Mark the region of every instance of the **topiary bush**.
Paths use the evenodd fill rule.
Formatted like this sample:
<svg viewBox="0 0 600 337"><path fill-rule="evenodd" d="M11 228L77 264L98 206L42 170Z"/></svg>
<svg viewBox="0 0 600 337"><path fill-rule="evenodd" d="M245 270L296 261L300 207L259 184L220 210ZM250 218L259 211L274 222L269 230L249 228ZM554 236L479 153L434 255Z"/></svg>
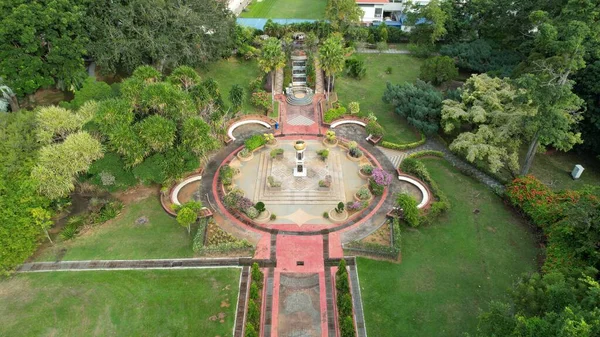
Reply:
<svg viewBox="0 0 600 337"><path fill-rule="evenodd" d="M345 60L345 71L347 76L360 80L366 75L366 68L364 58L356 56L353 56Z"/></svg>
<svg viewBox="0 0 600 337"><path fill-rule="evenodd" d="M255 208L258 212L259 214L265 211L266 210L265 205L264 203L259 201L259 202L256 203L254 207L255 207Z"/></svg>

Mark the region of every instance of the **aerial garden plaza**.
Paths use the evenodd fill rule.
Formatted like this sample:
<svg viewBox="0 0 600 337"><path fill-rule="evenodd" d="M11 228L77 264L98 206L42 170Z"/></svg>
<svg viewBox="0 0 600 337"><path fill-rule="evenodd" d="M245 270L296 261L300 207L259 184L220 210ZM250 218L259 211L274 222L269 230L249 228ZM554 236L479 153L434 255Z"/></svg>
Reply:
<svg viewBox="0 0 600 337"><path fill-rule="evenodd" d="M289 0L81 1L8 0L0 11L0 336L170 336L241 337L600 336L600 143L598 139L600 112L600 5L595 1L495 1Z"/></svg>

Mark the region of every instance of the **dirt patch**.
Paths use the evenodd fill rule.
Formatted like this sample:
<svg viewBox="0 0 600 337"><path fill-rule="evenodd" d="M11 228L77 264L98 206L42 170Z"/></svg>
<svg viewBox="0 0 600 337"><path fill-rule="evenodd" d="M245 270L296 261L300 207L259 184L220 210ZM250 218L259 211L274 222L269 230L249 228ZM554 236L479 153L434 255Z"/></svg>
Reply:
<svg viewBox="0 0 600 337"><path fill-rule="evenodd" d="M222 301L220 305L221 309L222 308L230 307L230 304L228 300L224 300L226 301Z"/></svg>
<svg viewBox="0 0 600 337"><path fill-rule="evenodd" d="M225 322L224 318L226 317L226 314L222 312L221 312L216 315L210 316L209 319L211 321L217 321L217 319L220 323L224 323Z"/></svg>
<svg viewBox="0 0 600 337"><path fill-rule="evenodd" d="M368 236L361 241L364 243L373 243L385 246L389 246L390 244L391 235L390 226L389 224L385 224L382 226L373 233Z"/></svg>
<svg viewBox="0 0 600 337"><path fill-rule="evenodd" d="M134 203L147 198L154 195L158 195L159 191L158 187L154 186L138 186L127 190L123 192L118 192L113 194L113 196L121 201L126 206L132 203Z"/></svg>

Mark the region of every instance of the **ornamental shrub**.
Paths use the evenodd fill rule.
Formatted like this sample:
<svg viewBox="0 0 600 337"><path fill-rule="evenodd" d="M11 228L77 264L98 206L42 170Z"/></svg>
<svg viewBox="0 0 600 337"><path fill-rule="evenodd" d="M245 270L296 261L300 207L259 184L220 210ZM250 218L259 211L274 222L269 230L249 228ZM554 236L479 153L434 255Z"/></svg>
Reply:
<svg viewBox="0 0 600 337"><path fill-rule="evenodd" d="M280 148L276 148L276 149L271 150L270 155L271 158L275 158L279 155L282 155L284 152L284 150Z"/></svg>
<svg viewBox="0 0 600 337"><path fill-rule="evenodd" d="M317 151L317 156L318 154L323 161L324 161L328 158L329 154L329 150L327 149L324 149Z"/></svg>
<svg viewBox="0 0 600 337"><path fill-rule="evenodd" d="M339 202L336 208L335 209L336 212L338 213L342 213L344 211L345 205L343 202Z"/></svg>
<svg viewBox="0 0 600 337"><path fill-rule="evenodd" d="M380 168L374 168L373 170L371 179L377 184L381 186L387 186L391 183L392 177L393 176Z"/></svg>
<svg viewBox="0 0 600 337"><path fill-rule="evenodd" d="M261 135L257 134L256 134L246 139L245 144L245 148L249 151L253 151L262 146L266 143L265 137Z"/></svg>
<svg viewBox="0 0 600 337"><path fill-rule="evenodd" d="M377 137L384 136L385 132L383 128L380 124L373 120L370 120L367 124L365 128L367 133Z"/></svg>
<svg viewBox="0 0 600 337"><path fill-rule="evenodd" d="M346 108L342 106L339 107L330 109L326 112L324 116L324 120L326 123L330 123L335 120L342 117L342 116L346 114Z"/></svg>
<svg viewBox="0 0 600 337"><path fill-rule="evenodd" d="M252 324L249 322L246 323L245 333L245 337L259 337L259 335L257 331L257 327L256 327Z"/></svg>
<svg viewBox="0 0 600 337"><path fill-rule="evenodd" d="M233 168L232 168L228 165L224 165L220 168L219 173L219 178L221 181L223 185L231 185L234 174L235 173Z"/></svg>
<svg viewBox="0 0 600 337"><path fill-rule="evenodd" d="M348 109L349 109L351 114L358 114L360 111L360 103L358 102L350 102L348 105Z"/></svg>
<svg viewBox="0 0 600 337"><path fill-rule="evenodd" d="M260 90L253 93L252 93L250 101L252 105L256 106L255 107L263 109L266 112L270 110L271 108L271 98L270 94L263 90Z"/></svg>
<svg viewBox="0 0 600 337"><path fill-rule="evenodd" d="M259 213L259 214L265 211L265 205L264 203L259 201L259 202L256 203L254 207L255 207L255 208Z"/></svg>
<svg viewBox="0 0 600 337"><path fill-rule="evenodd" d="M252 206L245 209L245 213L250 219L254 219L258 217L259 216L259 212L256 208Z"/></svg>
<svg viewBox="0 0 600 337"><path fill-rule="evenodd" d="M352 146L354 147L349 147L349 153L351 157L355 158L359 158L363 156L363 152L356 146Z"/></svg>
<svg viewBox="0 0 600 337"><path fill-rule="evenodd" d="M345 60L345 71L347 76L360 80L366 75L366 68L364 59L361 57L353 56Z"/></svg>
<svg viewBox="0 0 600 337"><path fill-rule="evenodd" d="M260 312L259 308L257 304L254 300L249 300L248 304L247 313L247 322L255 326L259 326L260 324Z"/></svg>
<svg viewBox="0 0 600 337"><path fill-rule="evenodd" d="M263 274L259 267L258 263L254 262L251 267L251 280L261 286L262 286L263 278Z"/></svg>
<svg viewBox="0 0 600 337"><path fill-rule="evenodd" d="M356 332L354 326L354 322L352 316L346 316L342 318L339 318L343 320L342 321L340 327L340 333L341 337L352 337L356 336Z"/></svg>
<svg viewBox="0 0 600 337"><path fill-rule="evenodd" d="M359 199L363 200L367 200L371 198L371 194L368 188L364 187L361 187L356 193Z"/></svg>
<svg viewBox="0 0 600 337"><path fill-rule="evenodd" d="M411 196L407 194L402 193L397 196L396 202L397 206L403 210L403 217L404 221L406 221L409 226L414 227L418 227L420 223L420 218L419 211L417 207L417 201Z"/></svg>
<svg viewBox="0 0 600 337"><path fill-rule="evenodd" d="M367 175L371 175L373 172L373 166L368 164L366 165L364 165L360 167L361 172Z"/></svg>
<svg viewBox="0 0 600 337"><path fill-rule="evenodd" d="M259 299L260 291L260 290L257 284L255 283L251 283L250 290L250 294L249 298L256 301Z"/></svg>

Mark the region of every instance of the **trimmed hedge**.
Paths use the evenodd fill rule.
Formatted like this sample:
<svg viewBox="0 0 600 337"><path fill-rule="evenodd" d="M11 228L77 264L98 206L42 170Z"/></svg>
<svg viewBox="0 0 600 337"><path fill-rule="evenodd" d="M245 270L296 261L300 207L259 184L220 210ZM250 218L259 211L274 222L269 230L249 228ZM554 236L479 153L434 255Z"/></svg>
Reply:
<svg viewBox="0 0 600 337"><path fill-rule="evenodd" d="M444 158L444 153L440 151L432 150L422 150L424 151L420 151L412 153L407 156L407 158L418 158L428 156L432 156L437 157Z"/></svg>
<svg viewBox="0 0 600 337"><path fill-rule="evenodd" d="M424 133L421 133L421 138L419 141L411 143L405 144L398 144L386 141L385 140L380 143L380 146L391 149L398 150L405 150L415 148L422 145L426 142L426 137Z"/></svg>
<svg viewBox="0 0 600 337"><path fill-rule="evenodd" d="M341 336L356 336L356 331L354 326L353 313L353 306L352 297L350 289L349 278L346 267L346 263L344 259L341 258L335 278L336 282L338 318L338 323Z"/></svg>
<svg viewBox="0 0 600 337"><path fill-rule="evenodd" d="M261 305L260 300L261 300L260 295L262 292L264 282L263 281L264 276L260 270L258 265L256 262L252 264L250 281L251 283L250 288L249 301L247 307L247 322L244 336L249 337L258 336L258 332L260 329L260 309Z"/></svg>

